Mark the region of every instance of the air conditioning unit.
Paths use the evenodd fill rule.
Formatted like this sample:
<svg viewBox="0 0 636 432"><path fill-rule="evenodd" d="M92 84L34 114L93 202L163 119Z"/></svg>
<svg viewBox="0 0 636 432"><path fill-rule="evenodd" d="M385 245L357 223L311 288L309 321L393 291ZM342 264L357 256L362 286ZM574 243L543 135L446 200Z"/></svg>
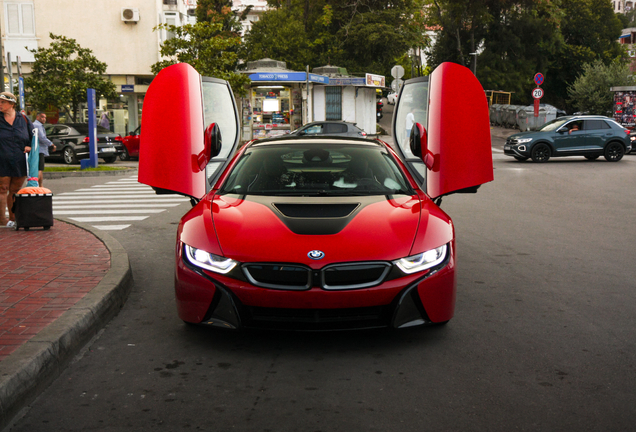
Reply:
<svg viewBox="0 0 636 432"><path fill-rule="evenodd" d="M121 9L121 20L125 22L134 22L134 23L138 22L140 18L139 13L139 9L137 8L125 7Z"/></svg>

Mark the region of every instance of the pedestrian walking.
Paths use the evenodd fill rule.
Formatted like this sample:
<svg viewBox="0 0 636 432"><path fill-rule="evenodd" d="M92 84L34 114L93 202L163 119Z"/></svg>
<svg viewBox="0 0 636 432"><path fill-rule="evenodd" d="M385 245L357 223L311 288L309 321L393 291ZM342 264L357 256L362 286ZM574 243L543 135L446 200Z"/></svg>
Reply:
<svg viewBox="0 0 636 432"><path fill-rule="evenodd" d="M33 126L37 129L39 148L38 183L41 188L43 185L43 173L45 165L45 157L49 155L49 147L52 151L56 151L56 146L47 138L45 130L43 126L47 120L47 115L43 112L37 112L36 119L33 123Z"/></svg>
<svg viewBox="0 0 636 432"><path fill-rule="evenodd" d="M25 154L31 150L31 146L33 124L23 115L16 111L16 98L11 92L0 92L0 226L15 227L15 216L12 211L13 195L19 191L24 183L27 173ZM6 213L8 209L9 219L7 220Z"/></svg>

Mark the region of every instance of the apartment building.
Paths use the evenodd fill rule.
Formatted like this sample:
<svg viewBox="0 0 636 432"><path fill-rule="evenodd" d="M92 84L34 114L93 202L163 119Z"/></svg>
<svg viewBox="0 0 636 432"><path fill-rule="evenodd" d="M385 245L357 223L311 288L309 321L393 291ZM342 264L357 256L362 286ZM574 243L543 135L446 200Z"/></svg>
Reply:
<svg viewBox="0 0 636 432"><path fill-rule="evenodd" d="M17 92L17 57L20 57L23 75L29 74L35 56L26 49L48 48L51 41L49 34L61 35L75 39L81 47L91 49L96 58L108 65L106 75L116 86L119 98L115 100L98 100L98 115L107 109L111 116L111 127L114 132L122 134L134 129L139 125L145 93L153 77L150 67L160 59L159 51L161 43L172 36L165 31L152 31L160 23L179 25L189 22L196 0L0 0L0 30L5 80L5 88L9 90L9 80L6 57L10 56L15 92ZM48 117L55 119L55 112Z"/></svg>

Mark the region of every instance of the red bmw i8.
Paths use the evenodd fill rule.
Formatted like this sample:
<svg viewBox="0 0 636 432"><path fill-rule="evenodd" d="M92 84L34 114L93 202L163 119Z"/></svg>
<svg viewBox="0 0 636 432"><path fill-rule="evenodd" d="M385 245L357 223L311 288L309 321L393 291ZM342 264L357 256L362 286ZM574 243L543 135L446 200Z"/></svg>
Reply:
<svg viewBox="0 0 636 432"><path fill-rule="evenodd" d="M325 330L387 327L402 328L416 325L446 323L453 317L456 294L455 232L450 217L438 206L443 196L458 192L475 192L480 185L493 180L493 173L488 108L483 89L468 68L444 62L429 77L415 78L404 83L393 118L394 146L377 139L326 136L274 138L251 141L239 148L239 115L229 83L214 78L202 77L188 64L173 65L160 71L147 92L143 113L139 181L153 187L159 193L176 193L190 196L194 207L182 218L177 231L175 283L177 310L182 321L231 328L261 328L303 330ZM461 101L463 113L461 130L456 123L456 106ZM165 101L169 101L179 116L165 116ZM471 139L466 139L465 130L471 130Z"/></svg>

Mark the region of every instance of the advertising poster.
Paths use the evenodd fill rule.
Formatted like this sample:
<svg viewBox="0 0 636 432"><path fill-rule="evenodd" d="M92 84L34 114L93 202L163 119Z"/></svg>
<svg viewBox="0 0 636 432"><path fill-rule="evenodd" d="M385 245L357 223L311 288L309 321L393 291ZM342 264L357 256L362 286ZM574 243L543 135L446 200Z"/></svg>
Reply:
<svg viewBox="0 0 636 432"><path fill-rule="evenodd" d="M635 116L634 107L636 96L636 91L625 91L621 92L615 92L614 99L614 120L626 128L633 128L636 124L634 117Z"/></svg>

